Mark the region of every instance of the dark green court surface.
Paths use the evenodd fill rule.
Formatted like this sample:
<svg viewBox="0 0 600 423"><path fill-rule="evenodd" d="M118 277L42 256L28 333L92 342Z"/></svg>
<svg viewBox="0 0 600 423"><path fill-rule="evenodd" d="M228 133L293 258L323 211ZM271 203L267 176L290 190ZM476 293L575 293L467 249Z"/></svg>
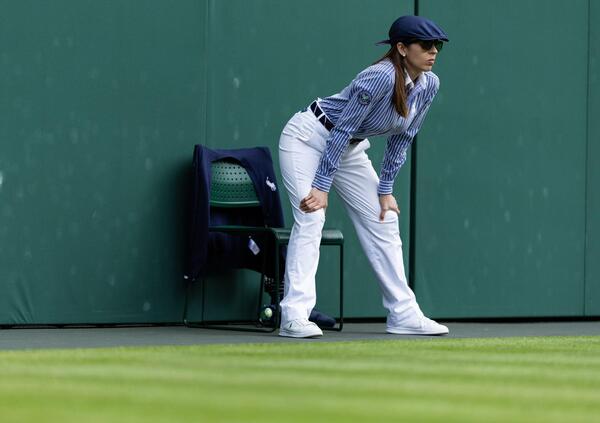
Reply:
<svg viewBox="0 0 600 423"><path fill-rule="evenodd" d="M385 323L345 323L343 332L325 331L323 338L316 339L300 340L280 337L276 333L257 333L220 330L187 328L182 326L160 326L97 328L80 328L8 329L0 330L0 349L79 348L111 347L118 346L181 345L240 343L303 342L323 342L386 339L393 340L428 338L420 336L406 336L385 334ZM490 323L447 323L451 333L446 338L516 337L529 336L600 336L600 322L596 321L581 322Z"/></svg>

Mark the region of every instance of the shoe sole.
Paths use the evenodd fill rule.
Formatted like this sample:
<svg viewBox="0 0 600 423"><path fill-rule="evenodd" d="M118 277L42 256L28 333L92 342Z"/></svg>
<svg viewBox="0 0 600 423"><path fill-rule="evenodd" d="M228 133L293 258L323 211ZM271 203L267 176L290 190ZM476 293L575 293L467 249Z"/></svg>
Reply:
<svg viewBox="0 0 600 423"><path fill-rule="evenodd" d="M279 336L285 337L300 338L318 338L322 336L322 334L323 333L319 334L318 333L310 335L306 335L290 332L284 331L286 330L282 330L279 332Z"/></svg>
<svg viewBox="0 0 600 423"><path fill-rule="evenodd" d="M386 332L391 334L406 335L421 335L434 336L447 335L450 331L430 332L426 332L415 330L407 329L395 330L386 329Z"/></svg>

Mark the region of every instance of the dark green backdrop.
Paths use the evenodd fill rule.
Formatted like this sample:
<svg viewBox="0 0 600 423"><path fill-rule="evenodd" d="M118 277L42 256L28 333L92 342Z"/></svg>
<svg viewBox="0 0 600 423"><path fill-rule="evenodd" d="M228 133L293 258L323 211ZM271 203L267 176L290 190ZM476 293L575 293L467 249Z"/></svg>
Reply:
<svg viewBox="0 0 600 423"><path fill-rule="evenodd" d="M160 1L98 0L0 1L0 324L180 322L184 295L183 269L192 150L195 143L222 148L269 145L277 163L277 137L290 116L315 98L334 94L386 50L372 44L384 37L393 18L414 12L414 1L366 1L196 0ZM595 165L600 158L598 55L600 6L592 0L519 1L418 0L419 12L444 26L452 40L441 54L435 68L442 86L418 140L417 163L406 163L395 186L403 213L401 231L408 265L411 165L416 166L414 232L415 291L424 310L433 317L600 316L600 172ZM384 317L377 285L339 201L333 195L326 225L343 229L346 236L346 315L353 317ZM206 317L248 317L255 302L257 275L243 270L209 277ZM337 254L324 248L318 275L319 309L336 314ZM385 140L373 139L370 156L378 169ZM201 291L195 290L194 315L200 310ZM288 222L291 217L286 194L282 192Z"/></svg>
<svg viewBox="0 0 600 423"><path fill-rule="evenodd" d="M600 189L599 179L592 169L600 157L593 144L598 141L598 109L594 115L593 96L598 96L596 52L589 49L598 39L597 31L588 42L591 21L597 30L599 14L594 1L521 1L517 2L453 0L449 1L421 1L421 13L443 23L453 38L437 69L443 81L437 102L421 135L418 156L416 240L416 289L423 306L437 315L458 317L533 316L580 316L599 312L598 269L592 268L594 243L598 238L599 213L592 210ZM590 265L586 274L586 225L589 244L587 259Z"/></svg>

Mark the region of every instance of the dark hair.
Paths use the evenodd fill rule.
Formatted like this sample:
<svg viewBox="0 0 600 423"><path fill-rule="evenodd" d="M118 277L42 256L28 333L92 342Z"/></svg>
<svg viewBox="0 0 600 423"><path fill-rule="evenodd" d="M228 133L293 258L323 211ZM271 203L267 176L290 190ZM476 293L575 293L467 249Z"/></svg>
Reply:
<svg viewBox="0 0 600 423"><path fill-rule="evenodd" d="M395 69L395 81L394 94L391 100L393 103L397 112L403 117L407 117L408 113L407 99L405 87L405 66L404 62L406 59L400 55L395 45L393 45L387 53L373 64L377 64L387 59L391 61Z"/></svg>

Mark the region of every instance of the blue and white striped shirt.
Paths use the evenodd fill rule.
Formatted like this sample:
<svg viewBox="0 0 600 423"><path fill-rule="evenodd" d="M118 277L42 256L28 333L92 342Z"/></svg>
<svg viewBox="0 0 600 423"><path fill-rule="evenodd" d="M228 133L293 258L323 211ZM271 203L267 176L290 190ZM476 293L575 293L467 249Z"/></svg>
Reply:
<svg viewBox="0 0 600 423"><path fill-rule="evenodd" d="M352 82L338 94L319 100L319 105L335 126L331 131L317 170L312 186L328 193L341 157L347 148L351 138L365 138L382 135L388 136L380 177L378 191L380 195L392 193L394 180L400 168L406 160L406 152L420 128L431 103L439 88L439 78L432 72L423 72L417 79L415 85L407 73L405 77L409 114L405 119L396 111L392 101L395 79L395 70L392 62L387 59L361 71Z"/></svg>

